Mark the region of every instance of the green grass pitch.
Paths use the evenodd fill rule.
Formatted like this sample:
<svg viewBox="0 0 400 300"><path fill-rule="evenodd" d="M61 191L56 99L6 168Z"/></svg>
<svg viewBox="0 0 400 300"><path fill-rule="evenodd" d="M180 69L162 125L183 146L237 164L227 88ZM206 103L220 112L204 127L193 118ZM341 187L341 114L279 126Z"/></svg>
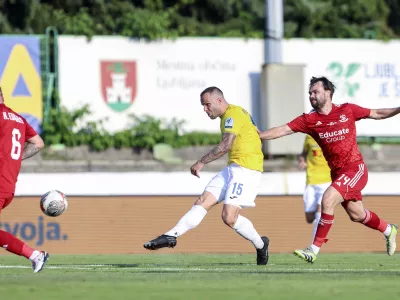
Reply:
<svg viewBox="0 0 400 300"><path fill-rule="evenodd" d="M190 300L199 299L296 299L333 299L338 300L353 299L400 299L400 255L390 257L384 254L320 254L315 264L309 264L289 254L272 254L268 266L255 266L255 255L223 255L163 254L159 252L142 255L52 255L46 267L41 273L33 274L29 262L23 258L7 255L0 256L0 294L3 299L45 300L49 299L81 299L90 300L111 299L115 300L124 299L186 299Z"/></svg>

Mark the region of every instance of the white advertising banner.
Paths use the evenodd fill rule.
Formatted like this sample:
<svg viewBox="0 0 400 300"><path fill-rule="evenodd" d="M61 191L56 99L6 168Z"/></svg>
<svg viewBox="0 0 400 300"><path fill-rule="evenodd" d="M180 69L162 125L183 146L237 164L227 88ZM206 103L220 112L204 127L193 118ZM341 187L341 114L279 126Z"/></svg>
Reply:
<svg viewBox="0 0 400 300"><path fill-rule="evenodd" d="M219 128L218 121L211 122L201 107L199 93L209 86L217 86L223 91L228 102L245 107L251 114L258 109L258 104L251 102L259 99L259 79L263 55L262 40L203 38L183 38L173 41L148 42L119 37L94 37L89 41L84 37L62 36L58 38L59 46L59 83L61 104L69 109L77 109L88 103L93 113L93 120L106 119L105 123L106 129L112 132L126 128L130 123L129 114L148 115L169 120L173 118L186 121L184 130L189 131L196 130L218 132Z"/></svg>
<svg viewBox="0 0 400 300"><path fill-rule="evenodd" d="M400 41L394 41L388 42L368 40L345 40L331 39L315 40L293 39L284 42L283 53L284 63L289 64L301 63L306 65L304 85L308 85L311 76L326 76L336 85L337 91L333 98L334 102L339 103L349 102L368 108L383 108L400 106ZM400 136L400 116L389 119L377 121L373 120L363 120L357 123L357 135L362 136ZM306 112L311 109L307 95L303 95Z"/></svg>
<svg viewBox="0 0 400 300"><path fill-rule="evenodd" d="M221 88L229 102L243 107L250 112L257 123L264 112L259 112L260 77L264 56L263 41L226 38L180 38L174 41L145 42L121 37L94 37L89 41L84 37L62 36L59 39L59 82L61 103L69 109L78 108L85 104L89 104L93 114L92 120L107 119L105 123L107 130L114 131L126 128L129 124L129 114L150 115L168 120L175 118L186 121L184 129L188 131L196 130L218 132L218 121L211 122L203 111L199 101L199 93L208 86L217 86ZM379 108L400 106L400 41L386 42L367 40L318 39L314 40L298 39L283 40L283 64L305 64L304 86L308 86L311 76L326 76L336 84L337 90L334 96L334 102L339 103L349 102L371 108ZM400 136L400 116L382 121L366 120L359 121L357 127L359 136ZM304 112L311 109L307 93L292 101L304 101ZM282 120L282 124L286 122L291 120Z"/></svg>

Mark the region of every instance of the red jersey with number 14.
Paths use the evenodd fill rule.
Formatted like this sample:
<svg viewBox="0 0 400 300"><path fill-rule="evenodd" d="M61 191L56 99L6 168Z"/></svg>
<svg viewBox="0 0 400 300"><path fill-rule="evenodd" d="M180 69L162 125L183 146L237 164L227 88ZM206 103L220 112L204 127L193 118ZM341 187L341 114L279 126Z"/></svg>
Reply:
<svg viewBox="0 0 400 300"><path fill-rule="evenodd" d="M321 114L314 110L307 114L303 114L287 124L295 132L302 132L311 135L321 148L331 170L333 176L337 171L355 162L364 160L358 148L356 137L356 128L355 121L366 118L370 115L370 110L354 104L346 103L341 105L333 104L331 112L327 115Z"/></svg>
<svg viewBox="0 0 400 300"><path fill-rule="evenodd" d="M25 119L3 104L0 104L0 143L1 147L0 154L0 192L7 193L14 193L17 180L20 169L25 142L37 134L35 130L29 125Z"/></svg>

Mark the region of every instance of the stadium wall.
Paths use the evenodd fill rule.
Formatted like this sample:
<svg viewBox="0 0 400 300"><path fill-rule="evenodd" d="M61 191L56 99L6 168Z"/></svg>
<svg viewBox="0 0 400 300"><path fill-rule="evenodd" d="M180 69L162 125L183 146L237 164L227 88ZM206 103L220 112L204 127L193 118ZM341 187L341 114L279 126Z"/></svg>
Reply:
<svg viewBox="0 0 400 300"><path fill-rule="evenodd" d="M44 216L40 210L38 197L16 197L10 206L3 211L1 216L0 229L10 231L36 248L45 249L53 254L115 254L119 253L134 254L145 253L143 243L169 230L191 206L196 197L190 196L147 196L77 197L71 196L68 209L61 217L52 218ZM295 249L307 246L311 240L312 226L305 223L301 196L258 196L256 208L243 210L243 215L251 219L260 234L269 236L271 242L270 251L274 253L283 252L291 252ZM235 232L224 225L220 217L221 205L211 210L199 227L179 238L176 249L163 249L158 253L255 253L252 245L238 236ZM385 252L385 242L381 233L351 222L339 205L335 218L335 223L329 235L329 242L323 246L323 253L338 252ZM366 196L364 200L367 207L376 212L387 221L399 223L400 196Z"/></svg>
<svg viewBox="0 0 400 300"><path fill-rule="evenodd" d="M39 196L52 189L57 189L63 192L68 196L164 196L177 196L198 195L202 193L205 187L215 174L211 172L200 172L200 178L193 176L188 172L100 172L64 173L21 173L17 183L16 196ZM262 174L262 179L258 194L263 196L278 195L301 195L305 187L305 172L276 172L270 173L266 172ZM400 195L400 172L370 172L368 184L364 190L364 195Z"/></svg>

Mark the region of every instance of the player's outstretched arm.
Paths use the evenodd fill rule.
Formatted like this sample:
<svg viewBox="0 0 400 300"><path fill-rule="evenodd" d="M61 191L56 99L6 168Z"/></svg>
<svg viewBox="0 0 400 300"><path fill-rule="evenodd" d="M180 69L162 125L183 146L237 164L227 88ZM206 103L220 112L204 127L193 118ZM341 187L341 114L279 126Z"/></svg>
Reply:
<svg viewBox="0 0 400 300"><path fill-rule="evenodd" d="M216 146L208 153L200 159L200 163L206 164L219 158L225 154L229 152L236 137L236 135L232 133L228 132L223 134L221 142Z"/></svg>
<svg viewBox="0 0 400 300"><path fill-rule="evenodd" d="M390 108L376 109L372 109L368 118L371 119L380 120L389 118L394 116L400 113L400 107L396 107L398 108Z"/></svg>
<svg viewBox="0 0 400 300"><path fill-rule="evenodd" d="M27 140L25 146L22 158L22 160L26 159L35 155L44 147L44 143L42 139L39 135L36 135L31 138Z"/></svg>
<svg viewBox="0 0 400 300"><path fill-rule="evenodd" d="M278 127L274 127L265 131L259 133L260 138L263 140L268 140L275 139L288 135L292 134L295 132L286 124Z"/></svg>
<svg viewBox="0 0 400 300"><path fill-rule="evenodd" d="M231 148L234 141L236 137L236 135L230 132L225 132L220 143L198 161L190 168L192 174L198 177L199 177L199 172L203 167L206 164L219 158L228 152Z"/></svg>

